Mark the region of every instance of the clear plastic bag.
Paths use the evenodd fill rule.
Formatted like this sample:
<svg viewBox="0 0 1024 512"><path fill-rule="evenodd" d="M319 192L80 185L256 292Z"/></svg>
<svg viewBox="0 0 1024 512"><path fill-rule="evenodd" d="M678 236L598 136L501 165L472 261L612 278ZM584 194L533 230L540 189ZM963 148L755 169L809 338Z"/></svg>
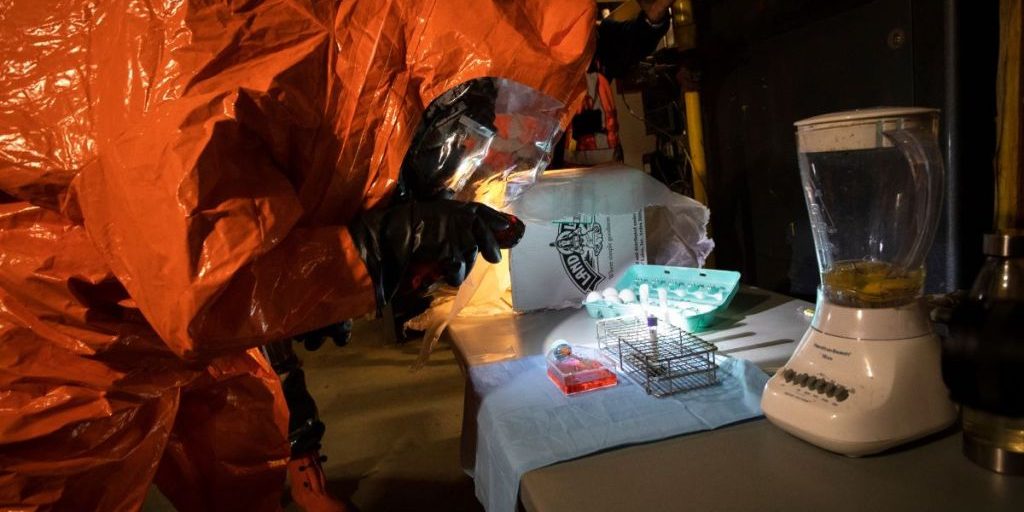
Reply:
<svg viewBox="0 0 1024 512"><path fill-rule="evenodd" d="M550 163L554 145L561 133L561 122L568 112L564 104L526 85L503 78L482 78L466 82L448 91L435 100L427 110L403 164L403 179L406 192L416 198L441 197L480 202L500 210L505 209L535 183ZM422 366L450 321L473 299L482 283L494 278L490 265L480 260L456 294L454 290L435 290L435 294L453 296L451 307L445 312L432 315L432 320L414 319L410 325L425 330L426 334L417 367Z"/></svg>
<svg viewBox="0 0 1024 512"><path fill-rule="evenodd" d="M482 78L469 81L453 88L435 100L427 110L403 164L403 177L408 193L417 198L442 197L481 202L502 210L536 182L551 160L554 144L561 132L561 122L566 112L564 104L530 87L514 81L500 78Z"/></svg>

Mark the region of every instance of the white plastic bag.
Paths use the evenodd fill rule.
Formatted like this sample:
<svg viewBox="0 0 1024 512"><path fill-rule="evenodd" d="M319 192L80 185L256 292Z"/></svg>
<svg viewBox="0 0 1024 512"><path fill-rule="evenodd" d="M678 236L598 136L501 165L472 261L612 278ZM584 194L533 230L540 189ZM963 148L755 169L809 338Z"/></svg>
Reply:
<svg viewBox="0 0 1024 512"><path fill-rule="evenodd" d="M534 186L509 206L509 210L527 223L526 237L530 236L530 227L549 224L581 216L598 217L643 215L647 262L655 264L701 267L715 244L707 237L706 226L711 212L693 199L674 193L658 181L641 171L621 165L611 165L594 168L553 171L544 174ZM521 246L506 252L499 266L478 261L470 277L457 292L451 289L438 289L431 309L407 323L407 328L427 331L421 362L425 359L447 325L458 316L486 316L515 314L510 299L510 290L515 287L535 289L539 293L550 297L549 308L578 306L585 295L583 290L555 293L559 287L550 278L510 273L509 261L518 258L537 258L533 254L518 252ZM524 268L539 268L528 264Z"/></svg>

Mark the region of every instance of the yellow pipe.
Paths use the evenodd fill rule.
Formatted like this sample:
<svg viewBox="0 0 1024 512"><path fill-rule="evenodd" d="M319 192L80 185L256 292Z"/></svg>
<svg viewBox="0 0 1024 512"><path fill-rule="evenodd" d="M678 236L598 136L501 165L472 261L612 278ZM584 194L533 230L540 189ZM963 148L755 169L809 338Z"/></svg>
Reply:
<svg viewBox="0 0 1024 512"><path fill-rule="evenodd" d="M707 186L707 166L704 148L703 133L703 127L699 92L695 90L686 91L684 86L683 98L686 118L688 142L691 164L694 199L705 205L709 205ZM697 33L691 0L678 0L672 3L672 11L673 37L675 46L680 50L686 50L694 48L697 42ZM705 262L705 266L715 268L715 255L712 253ZM708 237L712 236L712 226L710 220L706 227Z"/></svg>
<svg viewBox="0 0 1024 512"><path fill-rule="evenodd" d="M674 43L678 49L682 50L693 49L696 45L696 26L694 18L691 0L677 0L671 6Z"/></svg>
<svg viewBox="0 0 1024 512"><path fill-rule="evenodd" d="M1000 45L997 87L998 123L996 175L996 228L1001 230L1019 228L1024 228L1024 212L1020 204L1024 196L1024 162L1021 157L1021 145L1024 140L1021 121L1022 75L1022 25L1024 18L1022 11L1022 0L1002 0L1000 4Z"/></svg>
<svg viewBox="0 0 1024 512"><path fill-rule="evenodd" d="M707 179L707 169L703 143L703 136L699 94L697 91L686 91L684 95L689 150L692 163L692 173L694 193L694 199L706 205L708 204L708 199L706 187Z"/></svg>
<svg viewBox="0 0 1024 512"><path fill-rule="evenodd" d="M707 169L703 143L703 134L699 95L697 91L684 92L684 99L687 123L688 143L691 158L694 199L705 205L709 205L706 186L707 182ZM711 253L705 262L704 266L710 268L716 268L715 254ZM706 227L707 236L712 237L712 225L710 219Z"/></svg>
<svg viewBox="0 0 1024 512"><path fill-rule="evenodd" d="M703 204L708 206L707 181L707 167L703 141L703 128L701 114L699 93L695 91L684 91L683 96L687 126L688 142L691 163L694 199ZM692 0L676 0L671 7L674 45L682 51L696 47L696 26L693 13ZM641 12L640 6L633 0L629 0L611 13L610 18L620 20L634 19ZM709 266L714 266L713 254L705 264ZM711 231L710 221L706 229L710 237Z"/></svg>

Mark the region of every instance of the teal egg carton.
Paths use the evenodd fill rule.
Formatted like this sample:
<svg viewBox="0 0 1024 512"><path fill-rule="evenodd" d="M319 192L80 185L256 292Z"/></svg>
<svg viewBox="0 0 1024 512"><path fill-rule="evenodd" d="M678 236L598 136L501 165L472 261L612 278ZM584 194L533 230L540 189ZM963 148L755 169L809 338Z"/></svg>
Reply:
<svg viewBox="0 0 1024 512"><path fill-rule="evenodd" d="M619 301L609 301L604 295L598 300L585 301L584 306L590 316L596 318L609 318L625 316L641 316L645 314L662 315L658 294L658 289L665 288L668 293L668 319L671 324L691 332L698 332L713 324L717 315L726 309L739 289L740 273L733 271L637 264L629 268L613 287L618 291L631 290L637 302L623 303ZM640 302L640 286L646 283L649 287L649 306L646 311Z"/></svg>

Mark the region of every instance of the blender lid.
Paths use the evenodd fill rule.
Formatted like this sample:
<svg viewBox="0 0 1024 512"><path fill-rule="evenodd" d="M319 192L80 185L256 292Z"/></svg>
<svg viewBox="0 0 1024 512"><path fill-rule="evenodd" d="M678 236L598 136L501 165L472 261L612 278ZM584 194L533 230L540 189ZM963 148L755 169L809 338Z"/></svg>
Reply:
<svg viewBox="0 0 1024 512"><path fill-rule="evenodd" d="M798 152L803 153L811 153L878 149L895 147L893 143L887 135L890 131L912 129L926 130L937 136L938 130L938 109L915 107L879 107L869 109L845 111L817 116L795 122L798 141Z"/></svg>
<svg viewBox="0 0 1024 512"><path fill-rule="evenodd" d="M873 108L860 109L824 114L796 121L793 126L801 127L832 124L853 121L862 121L878 119L906 117L937 113L939 109L919 107L877 107Z"/></svg>

